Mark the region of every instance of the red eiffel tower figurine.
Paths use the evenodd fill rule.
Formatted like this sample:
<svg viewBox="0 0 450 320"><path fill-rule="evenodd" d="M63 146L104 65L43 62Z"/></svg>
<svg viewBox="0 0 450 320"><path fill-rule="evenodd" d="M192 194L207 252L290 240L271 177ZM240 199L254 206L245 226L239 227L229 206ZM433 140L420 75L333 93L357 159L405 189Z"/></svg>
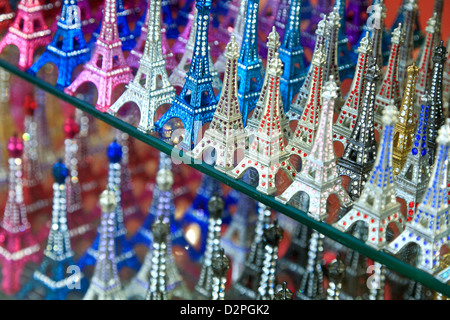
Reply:
<svg viewBox="0 0 450 320"><path fill-rule="evenodd" d="M22 70L28 69L33 63L33 57L35 50L39 47L48 45L52 39L50 30L44 21L43 12L42 13L43 8L39 0L21 0L19 4L18 4L16 17L5 36L0 40L0 54L8 45L16 45L19 51L19 56L18 67Z"/></svg>
<svg viewBox="0 0 450 320"><path fill-rule="evenodd" d="M20 280L23 269L27 263L31 261L38 264L40 257L39 253L40 249L40 245L31 233L31 226L27 218L27 210L23 200L22 177L22 163L21 159L23 152L23 142L16 136L9 139L7 147L10 157L8 161L9 165L9 186L8 195L5 209L3 219L0 223L0 263L2 267L2 280L1 287L3 292L8 295L15 294L20 288Z"/></svg>
<svg viewBox="0 0 450 320"><path fill-rule="evenodd" d="M90 61L84 65L83 71L81 72L70 86L65 89L65 92L70 95L74 95L79 86L87 82L92 82L97 88L98 94L98 98L95 108L105 113L112 104L112 92L119 84L127 84L134 78L130 67L126 64L122 49L122 43L119 37L117 19L116 0L106 0L100 33L95 45Z"/></svg>

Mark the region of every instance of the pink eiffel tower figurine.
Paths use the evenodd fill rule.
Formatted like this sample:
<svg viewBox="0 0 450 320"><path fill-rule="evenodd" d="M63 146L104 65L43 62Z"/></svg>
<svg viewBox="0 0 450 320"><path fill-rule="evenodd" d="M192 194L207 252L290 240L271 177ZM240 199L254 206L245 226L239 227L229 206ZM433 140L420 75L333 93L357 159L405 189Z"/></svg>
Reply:
<svg viewBox="0 0 450 320"><path fill-rule="evenodd" d="M51 31L45 23L42 10L42 6L39 0L21 0L17 7L17 11L15 19L11 26L9 27L7 32L0 41L0 54L8 45L16 45L19 51L19 56L18 67L22 70L28 69L33 63L33 56L37 48L48 45L52 41Z"/></svg>
<svg viewBox="0 0 450 320"><path fill-rule="evenodd" d="M224 78L224 84L222 89L217 107L210 125L204 134L203 138L192 151L192 154L195 159L199 159L206 150L211 147L215 149L216 155L215 168L220 171L226 171L234 168L234 158L235 152L239 149L243 151L246 149L246 135L245 133L237 95L237 61L239 57L239 48L235 39L232 35L230 42L227 44L225 54L227 61Z"/></svg>
<svg viewBox="0 0 450 320"><path fill-rule="evenodd" d="M310 196L308 214L317 220L323 221L328 218L327 205L327 200L331 194L336 195L343 207L348 208L352 205L352 201L342 185L341 178L338 174L336 164L337 158L334 152L332 137L332 127L333 121L334 105L338 96L338 86L331 76L331 79L324 85L323 106L320 113L320 119L317 132L311 152L303 163L301 172L297 175L294 181L280 196L275 198L286 205L293 197L299 193L305 192Z"/></svg>
<svg viewBox="0 0 450 320"><path fill-rule="evenodd" d="M98 97L95 107L102 112L106 112L112 104L112 94L114 89L121 84L127 84L133 79L133 75L129 66L126 64L122 49L122 44L118 33L116 5L115 0L106 0L105 5L100 34L96 42L90 61L85 64L83 70L77 77L71 85L64 90L68 95L74 95L79 86L87 82L91 82L97 87Z"/></svg>
<svg viewBox="0 0 450 320"><path fill-rule="evenodd" d="M365 74L369 63L369 59L372 55L372 42L368 31L365 36L361 41L358 50L359 55L354 77L350 90L346 98L346 101L342 107L338 117L333 127L333 140L341 142L345 148L347 144L356 123L356 121L363 99L365 79Z"/></svg>
<svg viewBox="0 0 450 320"><path fill-rule="evenodd" d="M378 131L379 136L381 136L382 126L382 114L385 107L392 101L399 111L402 100L398 78L399 56L400 48L403 42L404 33L402 30L402 24L398 24L400 25L393 31L391 41L391 53L385 74L376 96L375 103L375 112L374 116L375 126L375 130Z"/></svg>
<svg viewBox="0 0 450 320"><path fill-rule="evenodd" d="M15 294L20 288L20 280L23 269L28 262L33 262L38 263L40 258L40 245L31 232L31 226L27 218L27 211L23 200L22 177L22 166L23 142L16 136L9 139L7 147L10 157L8 161L9 165L9 177L7 199L3 219L0 223L0 263L2 267L2 280L1 287L3 292L8 295Z"/></svg>
<svg viewBox="0 0 450 320"><path fill-rule="evenodd" d="M284 118L284 112L280 92L280 77L283 71L283 66L277 52L276 52L267 69L269 80L268 93L265 97L263 114L258 131L241 161L233 170L229 171L229 175L235 178L240 178L248 169L253 168L258 171L259 179L257 190L265 194L274 194L277 190L275 183L275 175L279 170L283 170L286 174L289 180L292 182L296 174L296 170L289 160L289 154L286 149L285 136L284 129L285 123L280 120Z"/></svg>

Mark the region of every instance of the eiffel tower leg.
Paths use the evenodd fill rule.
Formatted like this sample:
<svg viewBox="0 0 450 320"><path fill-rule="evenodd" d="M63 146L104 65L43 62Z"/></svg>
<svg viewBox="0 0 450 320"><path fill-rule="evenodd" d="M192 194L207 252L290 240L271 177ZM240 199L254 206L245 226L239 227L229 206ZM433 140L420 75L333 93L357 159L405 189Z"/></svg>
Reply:
<svg viewBox="0 0 450 320"><path fill-rule="evenodd" d="M268 195L272 194L276 192L275 181L275 176L276 172L270 172L268 167L264 167L264 169L257 169L259 173L259 183L257 187L257 190L263 193Z"/></svg>
<svg viewBox="0 0 450 320"><path fill-rule="evenodd" d="M47 63L51 61L51 56L48 51L45 51L39 58L26 72L32 75L36 75L41 68ZM60 70L57 71L61 72Z"/></svg>
<svg viewBox="0 0 450 320"><path fill-rule="evenodd" d="M182 148L186 150L192 150L194 145L195 145L197 138L197 134L196 130L200 127L197 124L198 121L194 121L194 117L188 117L183 121L184 129L184 136L182 142L178 145ZM200 128L201 130L201 125Z"/></svg>
<svg viewBox="0 0 450 320"><path fill-rule="evenodd" d="M77 78L67 87L64 90L65 93L73 96L79 87L85 83L89 82L93 84L97 87L97 91L99 92L97 85L94 81L95 77L96 78L94 74L91 72L87 70L83 70ZM83 74L87 74L89 76L84 76ZM86 80L89 79L91 80Z"/></svg>
<svg viewBox="0 0 450 320"><path fill-rule="evenodd" d="M302 191L299 188L299 184L295 181L291 184L290 184L288 188L280 195L276 197L276 200L282 203L282 204L286 204L297 194Z"/></svg>

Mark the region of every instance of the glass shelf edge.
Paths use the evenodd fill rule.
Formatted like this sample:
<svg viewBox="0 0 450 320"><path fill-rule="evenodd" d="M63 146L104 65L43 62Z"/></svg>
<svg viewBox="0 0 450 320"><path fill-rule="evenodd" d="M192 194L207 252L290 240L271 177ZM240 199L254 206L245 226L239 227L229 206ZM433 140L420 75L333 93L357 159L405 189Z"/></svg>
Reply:
<svg viewBox="0 0 450 320"><path fill-rule="evenodd" d="M109 114L100 112L91 105L75 97L68 95L51 84L37 77L20 70L15 66L1 59L0 60L0 67L51 94L60 99L106 123L163 152L169 155L174 155L184 163L192 168L210 176L283 214L315 230L353 250L357 251L367 257L405 276L418 282L427 287L450 297L450 286L438 280L432 275L410 265L385 252L377 250L367 245L363 242L349 234L341 232L332 226L324 222L318 221L310 217L304 212L291 206L280 203L272 196L265 195L260 193L253 187L240 180L233 179L227 175L214 169L214 167L203 162L199 163L186 155L180 150L151 135L146 134L138 130L133 126Z"/></svg>

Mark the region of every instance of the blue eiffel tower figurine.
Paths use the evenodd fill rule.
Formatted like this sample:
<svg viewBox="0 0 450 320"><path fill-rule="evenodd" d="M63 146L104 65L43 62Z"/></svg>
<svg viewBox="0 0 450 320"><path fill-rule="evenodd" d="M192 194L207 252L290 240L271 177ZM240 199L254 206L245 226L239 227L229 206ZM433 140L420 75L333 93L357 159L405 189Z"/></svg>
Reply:
<svg viewBox="0 0 450 320"><path fill-rule="evenodd" d="M346 13L345 0L335 0L335 9L339 15L340 26L338 32L337 46L338 48L338 68L341 82L347 79L352 79L354 75L356 64L351 58L351 52L349 44L349 39L346 33Z"/></svg>
<svg viewBox="0 0 450 320"><path fill-rule="evenodd" d="M279 49L279 57L284 65L284 71L280 79L280 89L285 113L289 110L291 104L294 96L299 90L306 76L307 71L305 65L304 51L300 41L301 4L302 0L291 0L290 3L289 16L282 44Z"/></svg>
<svg viewBox="0 0 450 320"><path fill-rule="evenodd" d="M116 231L115 235L117 266L119 271L124 267L128 267L134 270L138 271L141 265L134 251L130 242L126 238L127 231L124 225L123 218L123 209L121 203L121 189L120 185L122 153L122 146L115 141L114 141L107 147L107 155L109 159L109 165L107 187L115 192L117 202L115 215L116 223ZM92 244L78 260L78 265L82 270L89 265L95 265L97 259L99 244L99 237L100 233L98 232Z"/></svg>
<svg viewBox="0 0 450 320"><path fill-rule="evenodd" d="M61 11L61 15L57 23L57 29L51 43L47 46L45 51L39 58L27 71L29 74L36 75L40 68L50 61L58 67L58 78L56 82L56 87L61 90L71 84L72 73L75 67L88 61L91 55L91 51L84 38L81 28L81 22L79 14L79 8L76 0L64 0Z"/></svg>
<svg viewBox="0 0 450 320"><path fill-rule="evenodd" d="M247 13L244 32L238 64L237 74L240 80L238 90L238 97L241 110L244 127L246 126L249 113L255 108L263 83L263 75L264 71L262 61L258 55L257 36L257 26L259 6L259 0L248 0L247 9Z"/></svg>
<svg viewBox="0 0 450 320"><path fill-rule="evenodd" d="M117 19L117 23L118 27L119 37L122 43L122 51L130 51L135 47L136 43L136 39L134 33L130 30L128 22L127 10L124 7L123 0L116 0ZM96 42L101 30L101 21L96 30L92 34L91 39L89 43L93 46Z"/></svg>
<svg viewBox="0 0 450 320"><path fill-rule="evenodd" d="M196 7L198 11L197 18L197 22L196 35L192 61L189 70L186 75L186 81L179 95L174 98L172 106L169 109L155 124L156 130L160 130L167 121L173 118L179 118L183 124L184 128L184 136L182 141L179 146L187 150L192 150L197 142L197 137L202 126L212 120L218 100L214 93L212 83L212 77L210 73L209 58L208 33L212 0L196 0Z"/></svg>
<svg viewBox="0 0 450 320"><path fill-rule="evenodd" d="M45 291L45 300L65 300L69 294L84 293L87 289L87 280L77 268L73 258L74 253L71 247L70 237L67 222L66 191L66 185L65 181L68 176L68 170L61 159L53 166L52 173L55 181L53 185L53 202L51 222L51 226L48 237L47 244L44 250L44 257L40 266L34 272L31 279L17 294L17 299L23 299L28 297L33 293L43 288Z"/></svg>

